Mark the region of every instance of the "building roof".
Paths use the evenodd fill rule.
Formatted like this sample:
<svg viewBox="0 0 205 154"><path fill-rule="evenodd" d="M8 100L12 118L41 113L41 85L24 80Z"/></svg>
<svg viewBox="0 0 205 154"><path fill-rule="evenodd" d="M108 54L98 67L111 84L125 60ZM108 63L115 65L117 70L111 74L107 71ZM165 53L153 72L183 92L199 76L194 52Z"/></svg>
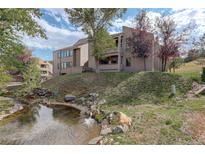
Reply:
<svg viewBox="0 0 205 154"><path fill-rule="evenodd" d="M67 47L61 48L54 51L54 52L59 51L67 50L72 49L73 49L73 46L69 46Z"/></svg>
<svg viewBox="0 0 205 154"><path fill-rule="evenodd" d="M84 38L79 40L71 46L66 47L55 50L54 52L59 51L67 50L72 49L77 46L88 43L88 39L86 38Z"/></svg>
<svg viewBox="0 0 205 154"><path fill-rule="evenodd" d="M83 38L79 40L72 46L77 46L88 43L88 38Z"/></svg>
<svg viewBox="0 0 205 154"><path fill-rule="evenodd" d="M113 37L117 37L123 34L121 31L120 33L116 33L111 35Z"/></svg>
<svg viewBox="0 0 205 154"><path fill-rule="evenodd" d="M88 38L83 38L81 39L80 39L75 43L71 46L66 47L55 50L54 52L58 51L62 51L72 49L84 44L88 43ZM124 34L123 30L122 32L113 34L110 36L114 37L112 38L117 37ZM147 32L146 31L146 35L148 35L152 38L154 38L154 37L153 33ZM132 30L137 30L135 29L130 27L124 26L123 25L123 29L126 28L128 28Z"/></svg>

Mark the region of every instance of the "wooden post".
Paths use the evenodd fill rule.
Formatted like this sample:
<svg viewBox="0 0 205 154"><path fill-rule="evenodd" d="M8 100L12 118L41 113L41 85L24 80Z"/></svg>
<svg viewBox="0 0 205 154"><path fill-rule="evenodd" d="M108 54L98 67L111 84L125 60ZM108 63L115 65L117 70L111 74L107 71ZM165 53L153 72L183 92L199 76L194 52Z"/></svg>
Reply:
<svg viewBox="0 0 205 154"><path fill-rule="evenodd" d="M176 94L176 87L177 86L173 85L171 87L171 95L175 96Z"/></svg>

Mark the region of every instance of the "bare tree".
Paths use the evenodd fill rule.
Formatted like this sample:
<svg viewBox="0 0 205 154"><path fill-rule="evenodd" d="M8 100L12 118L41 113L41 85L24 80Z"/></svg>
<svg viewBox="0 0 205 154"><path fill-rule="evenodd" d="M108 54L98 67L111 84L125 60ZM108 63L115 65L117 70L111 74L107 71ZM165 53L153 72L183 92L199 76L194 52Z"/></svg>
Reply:
<svg viewBox="0 0 205 154"><path fill-rule="evenodd" d="M166 71L167 70L167 66L170 59L173 58L179 57L180 53L180 49L184 43L186 43L188 39L188 37L191 32L191 27L195 26L190 23L187 27L186 27L181 30L179 30L178 31L176 22L170 17L168 16L162 16L161 18L157 18L156 21L156 27L158 32L157 34L160 40L160 46L159 53L158 55L161 60L162 65L162 71Z"/></svg>
<svg viewBox="0 0 205 154"><path fill-rule="evenodd" d="M144 64L144 71L146 71L146 59L151 53L152 43L152 39L151 41L152 37L150 40L150 35L147 34L151 34L145 31L137 30L139 29L134 29L132 33L132 36L128 38L128 45L131 47L131 51L132 55L136 58L138 57L143 58Z"/></svg>
<svg viewBox="0 0 205 154"><path fill-rule="evenodd" d="M151 31L152 27L151 26L151 20L148 16L148 12L144 9L140 9L138 14L136 15L135 20L136 24L136 28L142 30L147 31Z"/></svg>
<svg viewBox="0 0 205 154"><path fill-rule="evenodd" d="M151 51L152 43L152 35L150 40L150 33L147 33L147 31L151 29L151 22L149 18L145 9L140 9L138 14L136 15L135 19L136 27L132 32L132 36L128 38L128 43L131 48L131 52L134 57L136 58L138 57L143 58L144 64L144 69L146 72L146 58L150 55Z"/></svg>

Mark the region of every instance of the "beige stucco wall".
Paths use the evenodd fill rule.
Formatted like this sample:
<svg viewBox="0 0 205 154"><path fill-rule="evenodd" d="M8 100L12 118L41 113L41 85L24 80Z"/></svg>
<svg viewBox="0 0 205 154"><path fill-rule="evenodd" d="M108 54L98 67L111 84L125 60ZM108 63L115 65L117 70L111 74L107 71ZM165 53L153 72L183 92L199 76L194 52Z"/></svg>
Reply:
<svg viewBox="0 0 205 154"><path fill-rule="evenodd" d="M88 67L93 68L95 71L96 68L95 59L92 53L91 47L89 43L88 48Z"/></svg>
<svg viewBox="0 0 205 154"><path fill-rule="evenodd" d="M133 55L129 52L131 51L127 51L125 42L127 41L125 40L131 36L132 36L132 29L131 29L127 27L123 27L123 35L124 33L123 42L124 42L123 45L123 63L122 70L126 71L130 71L135 72L144 71L144 63L143 58L133 57ZM150 56L147 58L146 59L146 70L149 71L159 71L160 69L159 64L160 66L160 61L158 57L158 50L159 46L154 40L154 38L152 34L150 33L148 33L145 39L152 41L152 47ZM131 58L131 65L130 67L126 67L126 58L130 58L129 57Z"/></svg>
<svg viewBox="0 0 205 154"><path fill-rule="evenodd" d="M80 66L84 66L84 65L88 60L88 43L84 44L79 46L80 50Z"/></svg>
<svg viewBox="0 0 205 154"><path fill-rule="evenodd" d="M60 71L60 69L58 69L58 63L63 62L73 62L73 57L65 57L59 58L58 55L58 51L54 51L53 54L53 74L56 75L54 76L59 75ZM70 68L65 68L67 69L61 69L61 73L66 73L70 72Z"/></svg>
<svg viewBox="0 0 205 154"><path fill-rule="evenodd" d="M58 63L63 62L72 62L72 65L75 61L76 65L74 67L66 68L65 69L61 69L61 73L67 73L65 74L74 73L78 73L82 72L82 68L84 65L88 60L88 43L84 44L76 46L75 47L76 50L73 51L73 56L69 57L62 57L61 60L58 56L58 52L60 51L54 51L53 54L53 71L54 75L59 75L60 71L58 68ZM72 49L70 48L65 48L65 50L71 49L70 50Z"/></svg>

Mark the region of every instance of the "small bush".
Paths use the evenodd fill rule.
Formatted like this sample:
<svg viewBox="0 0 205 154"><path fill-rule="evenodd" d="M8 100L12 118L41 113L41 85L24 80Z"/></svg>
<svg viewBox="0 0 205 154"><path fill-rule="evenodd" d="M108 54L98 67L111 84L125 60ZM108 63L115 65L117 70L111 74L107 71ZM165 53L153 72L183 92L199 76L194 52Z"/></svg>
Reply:
<svg viewBox="0 0 205 154"><path fill-rule="evenodd" d="M166 120L165 123L167 125L171 125L172 124L172 120Z"/></svg>
<svg viewBox="0 0 205 154"><path fill-rule="evenodd" d="M205 82L205 67L203 67L203 71L201 77L201 81Z"/></svg>

